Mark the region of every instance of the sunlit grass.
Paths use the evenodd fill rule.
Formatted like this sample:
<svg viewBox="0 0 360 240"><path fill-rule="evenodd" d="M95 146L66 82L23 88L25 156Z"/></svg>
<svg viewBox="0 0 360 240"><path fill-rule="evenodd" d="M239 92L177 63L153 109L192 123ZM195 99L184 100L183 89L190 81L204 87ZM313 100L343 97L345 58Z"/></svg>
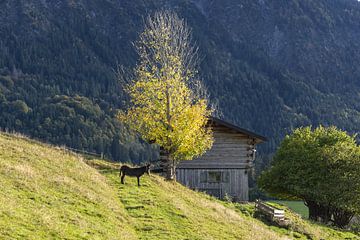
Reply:
<svg viewBox="0 0 360 240"><path fill-rule="evenodd" d="M136 178L132 178L126 177L126 184L121 186L118 174L119 164L110 163L97 160L88 161L90 165L95 167L107 177L114 186L118 187L118 194L127 212L131 217L138 236L142 239L294 239L359 239L359 237L349 232L345 232L337 231L327 227L312 223L301 218L302 217L286 208L287 215L292 221L291 226L287 229L267 225L252 216L256 208L253 203L243 204L226 202L218 200L203 193L193 191L188 189L177 183L165 181L162 177L155 175L148 176L144 175L141 179L142 186L140 188L136 186Z"/></svg>
<svg viewBox="0 0 360 240"><path fill-rule="evenodd" d="M115 189L108 185L106 178L84 163L80 156L44 145L22 138L18 138L8 135L0 134L0 239L136 239L134 232L130 226L123 207L117 196Z"/></svg>
<svg viewBox="0 0 360 240"><path fill-rule="evenodd" d="M142 187L137 187L136 182L136 178L125 177L126 185L121 185L119 180L118 173L119 165L113 163L111 171L111 164L100 161L91 161L89 164L98 168L118 189L118 195L128 214L132 219L133 225L140 239L288 239L273 231L266 225L252 218L245 218L243 214L239 214L236 210L225 206L215 199L204 194L192 191L175 182L169 182L156 175L144 175L141 179Z"/></svg>
<svg viewBox="0 0 360 240"><path fill-rule="evenodd" d="M301 215L303 218L308 219L309 215L309 211L307 207L308 206L305 206L304 202L300 201L291 201L277 200L275 200L270 202L273 202L286 206L295 212Z"/></svg>
<svg viewBox="0 0 360 240"><path fill-rule="evenodd" d="M0 239L147 239L271 239L337 239L357 239L354 234L335 230L306 221L290 211L286 210L293 221L291 228L285 229L267 225L253 216L254 204L240 204L220 201L203 193L195 192L184 187L178 183L165 181L162 177L155 175L141 177L141 187L137 187L136 178L125 178L126 184L122 186L118 174L119 164L98 160L85 160L79 155L57 148L26 139L0 133Z"/></svg>

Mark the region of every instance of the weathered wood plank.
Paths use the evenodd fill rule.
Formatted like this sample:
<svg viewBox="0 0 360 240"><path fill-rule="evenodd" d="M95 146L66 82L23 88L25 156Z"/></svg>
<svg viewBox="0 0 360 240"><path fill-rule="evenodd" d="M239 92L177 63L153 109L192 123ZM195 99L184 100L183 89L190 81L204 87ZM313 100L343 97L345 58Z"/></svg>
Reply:
<svg viewBox="0 0 360 240"><path fill-rule="evenodd" d="M210 169L248 169L253 167L253 165L204 165L199 164L195 165L182 165L177 168L188 169L205 169L203 168Z"/></svg>
<svg viewBox="0 0 360 240"><path fill-rule="evenodd" d="M247 157L248 154L252 154L250 152L240 151L210 151L208 152L201 157L205 157L215 156L221 158L232 157L236 157L240 158L243 157Z"/></svg>
<svg viewBox="0 0 360 240"><path fill-rule="evenodd" d="M177 178L179 182L193 189L198 189L214 193L220 193L220 197L224 197L227 194L237 200L244 201L248 201L248 178L247 169L253 167L253 163L252 150L255 145L254 139L245 134L234 131L226 127L218 125L213 125L212 128L214 132L214 142L213 147L202 156L191 161L181 161L178 166L177 173ZM227 172L229 177L229 182L222 182L218 183L208 182L201 182L201 173L206 173L210 171L216 171Z"/></svg>
<svg viewBox="0 0 360 240"><path fill-rule="evenodd" d="M207 159L198 159L190 161L183 161L179 162L179 165L188 164L186 165L197 164L247 164L253 162L251 159L245 158L240 159L238 158L229 158L221 160L220 160L217 158L209 158Z"/></svg>
<svg viewBox="0 0 360 240"><path fill-rule="evenodd" d="M210 161L212 160L220 162L234 161L235 162L245 162L252 161L252 159L251 157L243 156L227 156L225 157L220 154L218 155L209 155L203 156L197 159L191 160L194 161Z"/></svg>
<svg viewBox="0 0 360 240"><path fill-rule="evenodd" d="M245 150L249 148L254 148L251 145L243 143L231 142L215 142L212 147L213 148L228 148L241 149L245 149Z"/></svg>
<svg viewBox="0 0 360 240"><path fill-rule="evenodd" d="M187 186L193 189L197 189L204 190L209 189L216 192L217 188L220 192L220 197L223 198L227 194L235 200L246 201L248 198L247 193L248 189L247 182L247 175L244 174L244 170L238 169L207 169L201 168L203 169L178 169L177 172L178 177L178 181ZM208 182L204 183L200 181L200 174L203 172L207 172L210 171L215 171L228 172L229 176L229 182L222 182L218 183Z"/></svg>
<svg viewBox="0 0 360 240"><path fill-rule="evenodd" d="M213 136L217 139L232 141L236 141L249 143L249 144L253 142L252 139L245 136L235 134L231 133L222 133L218 132L220 133L213 133Z"/></svg>

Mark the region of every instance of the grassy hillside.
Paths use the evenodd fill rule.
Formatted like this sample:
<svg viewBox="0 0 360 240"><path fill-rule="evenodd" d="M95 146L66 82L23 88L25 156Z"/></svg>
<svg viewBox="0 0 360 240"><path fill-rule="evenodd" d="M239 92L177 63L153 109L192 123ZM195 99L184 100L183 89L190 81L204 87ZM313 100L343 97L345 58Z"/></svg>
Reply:
<svg viewBox="0 0 360 240"><path fill-rule="evenodd" d="M106 178L84 163L81 158L73 154L24 139L0 134L0 239L120 239L137 239L132 228L129 224L129 220L122 204L117 196L116 189L108 185Z"/></svg>
<svg viewBox="0 0 360 240"><path fill-rule="evenodd" d="M120 165L97 160L85 160L80 156L62 150L25 139L0 133L0 216L0 239L189 239L291 239L295 238L306 239L359 239L354 234L337 231L307 222L289 211L293 224L288 230L267 225L252 217L254 206L250 204L242 205L219 201L202 193L194 192L176 183L166 182L161 177L154 175L141 177L142 187L138 188L135 179L127 178L125 186L120 184L117 170Z"/></svg>
<svg viewBox="0 0 360 240"><path fill-rule="evenodd" d="M118 195L126 210L140 239L282 239L283 237L272 231L265 225L255 220L238 213L233 209L225 206L218 201L204 194L192 191L176 183L167 182L162 178L156 175L146 176L142 178L142 187L138 188L136 185L136 179L129 178L125 179L126 185L119 185L119 181L117 173L117 164L105 163L101 161L94 161L92 159L90 164L98 168L102 173L106 175L114 187L118 188Z"/></svg>
<svg viewBox="0 0 360 240"><path fill-rule="evenodd" d="M280 204L286 206L295 212L299 214L304 218L307 219L309 216L309 211L307 207L304 203L303 201L293 201L277 200L273 200L275 201L270 201L272 202Z"/></svg>

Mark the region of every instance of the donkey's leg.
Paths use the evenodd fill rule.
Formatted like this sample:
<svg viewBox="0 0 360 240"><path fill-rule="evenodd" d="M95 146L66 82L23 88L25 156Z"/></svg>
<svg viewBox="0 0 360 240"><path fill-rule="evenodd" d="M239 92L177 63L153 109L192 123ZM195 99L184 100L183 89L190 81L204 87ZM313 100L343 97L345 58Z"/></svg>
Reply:
<svg viewBox="0 0 360 240"><path fill-rule="evenodd" d="M138 186L140 186L140 177L137 177Z"/></svg>
<svg viewBox="0 0 360 240"><path fill-rule="evenodd" d="M124 181L125 175L124 173L121 177L121 183L124 184Z"/></svg>

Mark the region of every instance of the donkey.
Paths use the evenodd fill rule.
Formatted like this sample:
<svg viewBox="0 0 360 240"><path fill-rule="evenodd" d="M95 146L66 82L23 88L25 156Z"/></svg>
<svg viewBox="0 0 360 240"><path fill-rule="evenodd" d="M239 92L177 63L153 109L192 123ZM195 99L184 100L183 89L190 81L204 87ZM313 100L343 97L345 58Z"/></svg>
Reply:
<svg viewBox="0 0 360 240"><path fill-rule="evenodd" d="M149 176L150 174L150 164L147 164L144 166L136 168L132 168L128 166L125 165L121 166L119 175L121 178L121 183L124 184L124 179L126 175L134 177L137 177L137 182L139 187L140 185L140 177L146 172Z"/></svg>

